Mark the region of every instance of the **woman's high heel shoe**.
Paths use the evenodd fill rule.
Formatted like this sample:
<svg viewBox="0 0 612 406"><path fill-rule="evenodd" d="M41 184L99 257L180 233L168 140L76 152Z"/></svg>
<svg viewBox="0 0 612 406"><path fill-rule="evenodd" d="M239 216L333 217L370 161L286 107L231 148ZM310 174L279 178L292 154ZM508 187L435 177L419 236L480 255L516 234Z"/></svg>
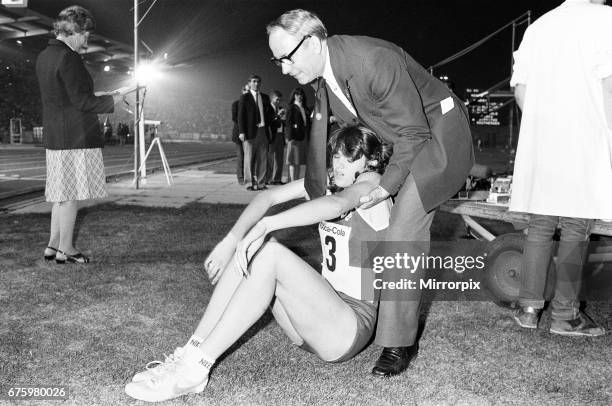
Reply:
<svg viewBox="0 0 612 406"><path fill-rule="evenodd" d="M66 262L73 263L78 263L80 264L89 263L90 261L89 257L84 256L81 252L70 255L58 249L55 258L56 263L61 264L65 264Z"/></svg>
<svg viewBox="0 0 612 406"><path fill-rule="evenodd" d="M44 258L46 261L50 261L56 258L56 254L58 250L55 248L49 246L47 247L46 248L44 254ZM48 249L53 251L53 254L47 254Z"/></svg>

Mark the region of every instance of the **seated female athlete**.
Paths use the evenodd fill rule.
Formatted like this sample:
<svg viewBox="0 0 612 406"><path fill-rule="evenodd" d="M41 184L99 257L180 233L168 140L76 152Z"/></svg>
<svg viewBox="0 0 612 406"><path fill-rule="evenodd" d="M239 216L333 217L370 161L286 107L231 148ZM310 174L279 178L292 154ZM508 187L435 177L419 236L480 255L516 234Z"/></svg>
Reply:
<svg viewBox="0 0 612 406"><path fill-rule="evenodd" d="M230 231L214 249L205 262L207 273L216 287L206 310L192 337L163 362L153 361L158 365L136 374L124 390L130 397L147 401L160 401L202 391L208 382L209 372L215 361L253 325L270 306L275 319L292 342L328 362L340 362L350 359L366 346L374 332L377 311L371 284L362 287L362 272L360 267L361 241L381 240L380 232L388 226L391 203L390 198L367 210L358 209L359 199L377 186L392 151L374 133L363 127L347 127L336 132L330 139L329 146L333 156L329 187L335 193L308 201L275 215L264 216L270 207L290 200L308 197L301 179L257 195L246 208ZM322 275L298 256L278 242L264 240L270 232L285 228L319 223L323 252Z"/></svg>

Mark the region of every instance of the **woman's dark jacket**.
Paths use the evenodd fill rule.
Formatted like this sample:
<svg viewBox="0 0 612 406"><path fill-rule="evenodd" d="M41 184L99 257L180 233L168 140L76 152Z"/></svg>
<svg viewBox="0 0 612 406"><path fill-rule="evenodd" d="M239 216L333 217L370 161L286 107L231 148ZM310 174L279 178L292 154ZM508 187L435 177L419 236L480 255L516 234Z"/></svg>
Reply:
<svg viewBox="0 0 612 406"><path fill-rule="evenodd" d="M35 66L41 92L43 110L44 146L48 149L56 150L71 149L100 148L104 146L104 142L97 114L104 113L112 113L114 109L113 96L95 96L93 90L93 81L82 60L80 55L61 41L53 38L39 55Z"/></svg>
<svg viewBox="0 0 612 406"><path fill-rule="evenodd" d="M288 141L303 141L310 129L310 120L309 116L310 112L307 107L304 107L306 119L306 122L304 122L301 112L298 106L292 103L288 108L285 124L285 139Z"/></svg>

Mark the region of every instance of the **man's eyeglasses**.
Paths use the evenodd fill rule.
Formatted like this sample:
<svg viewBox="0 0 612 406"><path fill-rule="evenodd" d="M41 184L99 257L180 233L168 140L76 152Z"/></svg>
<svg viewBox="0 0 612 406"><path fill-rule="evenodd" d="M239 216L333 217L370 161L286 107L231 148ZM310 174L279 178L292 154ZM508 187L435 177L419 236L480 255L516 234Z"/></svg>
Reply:
<svg viewBox="0 0 612 406"><path fill-rule="evenodd" d="M290 58L294 55L304 42L307 39L311 37L311 35L305 35L302 39L297 45L290 53L285 56L281 56L280 58L271 57L270 60L271 62L280 67L283 63L289 65L291 65L295 62Z"/></svg>

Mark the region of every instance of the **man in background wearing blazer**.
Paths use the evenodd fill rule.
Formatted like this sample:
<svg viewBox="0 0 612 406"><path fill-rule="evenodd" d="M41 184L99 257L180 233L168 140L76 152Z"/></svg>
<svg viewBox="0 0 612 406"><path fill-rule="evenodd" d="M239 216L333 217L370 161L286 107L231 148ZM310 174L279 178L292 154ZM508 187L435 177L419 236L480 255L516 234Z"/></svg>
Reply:
<svg viewBox="0 0 612 406"><path fill-rule="evenodd" d="M286 12L267 26L269 46L274 56L272 60L302 85L313 82L317 93L312 130L309 144L305 187L311 198L324 194L326 181L325 160L329 109L341 126L359 123L368 127L393 147L393 155L378 187L362 198L365 208L370 207L391 195L396 197L385 241L415 242L407 245L408 255L419 256L429 248L430 228L436 207L454 195L465 182L474 161L469 123L464 105L443 83L431 75L401 48L383 40L360 36L327 36L326 28L316 14L300 9ZM399 374L407 368L418 352L417 334L419 323L420 292L416 291L408 298L386 300L382 291L375 342L384 348L372 371L375 376L389 376ZM393 273L382 273L383 281Z"/></svg>
<svg viewBox="0 0 612 406"><path fill-rule="evenodd" d="M232 140L236 145L237 162L237 166L236 171L237 179L240 185L245 185L244 166L244 153L243 142L239 139L239 133L238 118L239 98L232 103L231 108L231 115L233 124L232 135ZM243 95L249 92L250 87L247 83L242 87L241 91Z"/></svg>
<svg viewBox="0 0 612 406"><path fill-rule="evenodd" d="M283 185L282 178L285 146L284 127L285 116L286 112L283 106L281 105L282 93L275 89L272 93L271 104L273 112L273 117L270 124L270 139L268 153L268 166L266 183L274 185Z"/></svg>
<svg viewBox="0 0 612 406"><path fill-rule="evenodd" d="M264 94L259 91L261 83L261 78L256 75L251 75L249 79L249 91L241 96L239 103L238 114L239 139L243 142L244 152L244 162L245 166L244 173L246 182L252 182L246 189L254 191L266 189L265 181L267 162L267 155L269 139L269 129L273 114L272 109L268 95Z"/></svg>

